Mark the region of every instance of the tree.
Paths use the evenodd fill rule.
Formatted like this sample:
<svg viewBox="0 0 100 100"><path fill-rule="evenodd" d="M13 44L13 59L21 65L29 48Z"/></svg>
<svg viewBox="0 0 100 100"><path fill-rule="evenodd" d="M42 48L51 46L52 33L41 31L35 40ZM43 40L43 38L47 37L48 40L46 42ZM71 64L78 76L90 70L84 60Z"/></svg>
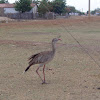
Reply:
<svg viewBox="0 0 100 100"><path fill-rule="evenodd" d="M48 0L43 0L39 3L41 4L38 6L38 11L40 14L44 14L49 11L48 4Z"/></svg>
<svg viewBox="0 0 100 100"><path fill-rule="evenodd" d="M93 16L96 12L96 10L92 10L94 11L91 11L91 13Z"/></svg>
<svg viewBox="0 0 100 100"><path fill-rule="evenodd" d="M54 0L53 3L53 12L60 14L64 12L65 10L66 4L65 0Z"/></svg>
<svg viewBox="0 0 100 100"><path fill-rule="evenodd" d="M65 11L66 3L65 1L67 0L54 0L50 2L51 1L46 0L42 0L40 3L39 7L38 8L38 12L41 14L46 14L44 13L51 11L49 12L54 12L60 14L64 12Z"/></svg>
<svg viewBox="0 0 100 100"><path fill-rule="evenodd" d="M0 3L8 3L8 0L0 0Z"/></svg>
<svg viewBox="0 0 100 100"><path fill-rule="evenodd" d="M31 10L32 9L31 4L31 0L18 0L20 1L16 1L15 4L15 10L20 12L23 13Z"/></svg>
<svg viewBox="0 0 100 100"><path fill-rule="evenodd" d="M39 6L41 1L37 0L32 0L32 3L36 4L38 8L38 6Z"/></svg>
<svg viewBox="0 0 100 100"><path fill-rule="evenodd" d="M67 14L68 13L73 13L71 12L75 13L77 11L74 6L67 6L66 9Z"/></svg>
<svg viewBox="0 0 100 100"><path fill-rule="evenodd" d="M95 10L91 11L91 15L92 13L93 15L97 13L95 12L100 12L100 8L96 8Z"/></svg>
<svg viewBox="0 0 100 100"><path fill-rule="evenodd" d="M39 0L32 0L32 3L34 3L38 4Z"/></svg>

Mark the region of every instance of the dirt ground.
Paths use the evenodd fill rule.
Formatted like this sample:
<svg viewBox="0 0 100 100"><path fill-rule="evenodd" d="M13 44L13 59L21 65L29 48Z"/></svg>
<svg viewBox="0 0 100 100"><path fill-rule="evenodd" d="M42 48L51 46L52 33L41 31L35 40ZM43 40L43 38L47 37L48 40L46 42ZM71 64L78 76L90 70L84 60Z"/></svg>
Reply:
<svg viewBox="0 0 100 100"><path fill-rule="evenodd" d="M14 21L14 19L12 19L5 17L0 17L0 23L7 23L11 21Z"/></svg>
<svg viewBox="0 0 100 100"><path fill-rule="evenodd" d="M23 22L19 22L1 23L0 26L0 100L100 100L100 45L100 17L91 17L93 18L89 19L86 17L80 17L78 18L65 19L47 20L36 20ZM51 42L52 38L58 37L60 34L62 41L59 41L56 46L57 47L56 54L54 58L50 63L46 65L45 74L46 72L46 82L49 84L41 84L41 81L36 73L36 68L37 70L38 65L35 65L30 68L29 71L23 74L23 72L28 65L28 60L27 60L31 55L42 51L49 50L51 49ZM71 33L79 42L85 50L85 52L71 36L69 33ZM39 71L39 72L43 78L42 69L42 67ZM92 57L93 59L90 58ZM94 59L95 61L92 60Z"/></svg>

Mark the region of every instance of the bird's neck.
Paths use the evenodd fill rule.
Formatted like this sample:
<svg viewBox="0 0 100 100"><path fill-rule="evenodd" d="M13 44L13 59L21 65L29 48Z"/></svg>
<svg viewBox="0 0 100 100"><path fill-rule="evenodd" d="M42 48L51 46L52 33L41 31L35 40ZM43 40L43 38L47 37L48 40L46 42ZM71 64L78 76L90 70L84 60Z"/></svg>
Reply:
<svg viewBox="0 0 100 100"><path fill-rule="evenodd" d="M52 43L52 50L55 54L56 48L55 47L55 43Z"/></svg>

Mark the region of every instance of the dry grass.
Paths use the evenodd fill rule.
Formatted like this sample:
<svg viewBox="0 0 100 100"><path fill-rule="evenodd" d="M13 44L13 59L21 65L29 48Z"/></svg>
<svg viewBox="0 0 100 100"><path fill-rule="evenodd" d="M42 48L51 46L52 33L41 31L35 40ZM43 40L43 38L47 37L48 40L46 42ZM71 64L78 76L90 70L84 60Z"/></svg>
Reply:
<svg viewBox="0 0 100 100"><path fill-rule="evenodd" d="M50 20L45 20L21 22L8 23L4 23L0 24L0 100L100 100L100 90L97 88L100 88L100 69L96 64L85 52L81 50L79 46L68 33L65 29L64 26L72 34L84 47L99 64L100 55L100 18L98 17L94 17L89 20L87 19L89 18L81 17L79 18L68 19ZM50 49L50 43L52 39L53 38L58 36L61 35L62 42L57 43L57 51L54 60L46 66L46 81L50 84L41 85L41 81L35 72L36 69L38 65L31 67L29 71L23 75L22 74L22 73L28 65L28 63L27 58L31 55L41 51L48 50ZM41 76L42 74L42 67L40 70ZM49 68L51 69L53 70L49 70Z"/></svg>

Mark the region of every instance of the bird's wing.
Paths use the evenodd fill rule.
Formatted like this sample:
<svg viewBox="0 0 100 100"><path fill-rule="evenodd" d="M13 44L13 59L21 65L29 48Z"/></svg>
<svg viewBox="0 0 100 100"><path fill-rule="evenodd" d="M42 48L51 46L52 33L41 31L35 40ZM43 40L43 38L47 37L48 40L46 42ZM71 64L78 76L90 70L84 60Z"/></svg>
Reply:
<svg viewBox="0 0 100 100"><path fill-rule="evenodd" d="M52 59L53 55L52 51L45 51L40 53L39 53L31 56L29 59L30 60L29 64L35 63L34 64L44 63Z"/></svg>
<svg viewBox="0 0 100 100"><path fill-rule="evenodd" d="M39 54L32 55L31 58L30 56L28 60L31 60L40 54L38 53Z"/></svg>

